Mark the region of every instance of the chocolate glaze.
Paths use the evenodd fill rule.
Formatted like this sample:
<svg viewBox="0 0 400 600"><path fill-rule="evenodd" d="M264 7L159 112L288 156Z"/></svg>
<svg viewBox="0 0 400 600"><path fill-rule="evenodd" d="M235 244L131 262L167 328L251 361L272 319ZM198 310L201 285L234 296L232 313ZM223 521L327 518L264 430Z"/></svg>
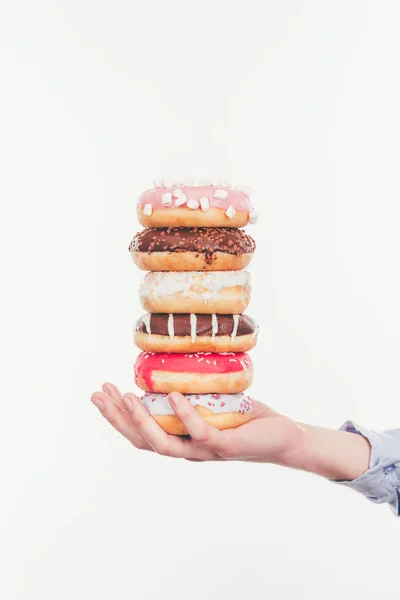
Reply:
<svg viewBox="0 0 400 600"><path fill-rule="evenodd" d="M255 241L242 230L234 228L172 228L147 228L135 235L129 246L130 252L145 252L149 253L156 252L195 252L199 254L205 254L207 263L211 264L214 252L221 252L236 255L255 253Z"/></svg>
<svg viewBox="0 0 400 600"><path fill-rule="evenodd" d="M150 327L151 333L157 335L168 336L168 314L157 313L150 315ZM174 332L176 336L191 336L190 314L173 314ZM196 314L197 321L196 332L196 336L212 336L212 314ZM250 317L246 315L239 315L237 332L237 336L253 334L258 328L254 320ZM218 326L217 336L232 335L234 324L233 315L220 315L216 315ZM136 330L141 332L148 333L143 317L141 317L136 326Z"/></svg>

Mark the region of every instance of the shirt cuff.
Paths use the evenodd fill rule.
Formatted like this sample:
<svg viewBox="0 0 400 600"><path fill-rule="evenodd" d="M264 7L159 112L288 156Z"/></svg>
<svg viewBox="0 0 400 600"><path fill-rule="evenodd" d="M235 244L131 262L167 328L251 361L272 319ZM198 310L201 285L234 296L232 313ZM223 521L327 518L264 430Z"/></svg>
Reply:
<svg viewBox="0 0 400 600"><path fill-rule="evenodd" d="M360 434L368 440L371 446L371 457L368 471L353 481L337 481L337 483L355 490L363 494L371 501L375 503L388 503L396 516L400 516L400 429L389 430L382 432L376 432L359 426L351 421L347 421L340 429L351 433Z"/></svg>

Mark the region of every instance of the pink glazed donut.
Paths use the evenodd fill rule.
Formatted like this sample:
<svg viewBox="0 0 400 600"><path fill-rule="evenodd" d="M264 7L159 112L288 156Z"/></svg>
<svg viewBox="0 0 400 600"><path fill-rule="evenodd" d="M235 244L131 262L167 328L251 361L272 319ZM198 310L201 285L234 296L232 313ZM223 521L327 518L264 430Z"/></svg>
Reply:
<svg viewBox="0 0 400 600"><path fill-rule="evenodd" d="M135 364L135 382L143 391L167 393L175 391L186 394L206 394L210 393L231 394L242 392L250 386L253 378L253 365L249 355L242 352L177 354L173 353L164 353L142 352L137 358Z"/></svg>
<svg viewBox="0 0 400 600"><path fill-rule="evenodd" d="M163 180L157 187L146 191L140 196L137 206L138 221L145 227L227 227L235 228L243 227L250 223L255 223L257 219L256 211L252 207L250 199L250 189L246 187L233 187L226 185L201 185L201 179L198 185L173 185L172 182Z"/></svg>

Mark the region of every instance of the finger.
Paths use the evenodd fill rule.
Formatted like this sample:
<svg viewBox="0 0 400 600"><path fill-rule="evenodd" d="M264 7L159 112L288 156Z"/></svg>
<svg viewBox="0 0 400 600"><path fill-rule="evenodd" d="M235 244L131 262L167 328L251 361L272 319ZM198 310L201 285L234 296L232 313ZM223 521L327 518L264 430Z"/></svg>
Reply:
<svg viewBox="0 0 400 600"><path fill-rule="evenodd" d="M184 396L178 392L174 392L167 397L175 413L184 424L191 438L197 443L216 450L217 451L223 447L224 441L224 435L222 432L208 424L192 406Z"/></svg>
<svg viewBox="0 0 400 600"><path fill-rule="evenodd" d="M124 408L121 401L122 395L121 393L115 385L111 383L107 382L105 382L102 386L102 390L121 408L124 410Z"/></svg>
<svg viewBox="0 0 400 600"><path fill-rule="evenodd" d="M149 414L146 409L137 397L132 394L125 394L121 399L133 422L141 434L147 441L157 454L167 456L181 458L195 458L205 460L211 460L215 457L211 451L187 439L180 437L167 434Z"/></svg>
<svg viewBox="0 0 400 600"><path fill-rule="evenodd" d="M103 416L113 427L136 447L139 449L151 449L150 445L146 441L134 425L128 414L122 411L112 399L105 392L95 392L91 397L91 401L99 410Z"/></svg>

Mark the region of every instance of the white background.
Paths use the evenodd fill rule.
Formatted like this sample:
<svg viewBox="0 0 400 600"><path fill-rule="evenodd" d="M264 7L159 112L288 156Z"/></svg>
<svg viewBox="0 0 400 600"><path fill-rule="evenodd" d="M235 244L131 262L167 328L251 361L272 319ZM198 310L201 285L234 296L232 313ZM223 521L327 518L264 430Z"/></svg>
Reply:
<svg viewBox="0 0 400 600"><path fill-rule="evenodd" d="M2 292L2 414L0 419L1 473L1 597L7 600L131 599L258 599L377 598L398 592L399 523L387 507L374 506L355 493L312 476L265 465L239 464L193 464L138 452L112 430L88 400L104 379L117 383L123 391L134 390L132 327L141 310L136 292L142 275L134 268L126 247L137 228L134 209L137 196L158 176L217 176L254 187L261 220L251 231L259 246L252 266L254 299L249 311L262 326L257 348L253 353L257 375L250 393L298 420L336 428L348 417L376 429L399 426L400 294L399 278L400 158L400 4L396 1L188 1L3 0L0 4L0 167Z"/></svg>

